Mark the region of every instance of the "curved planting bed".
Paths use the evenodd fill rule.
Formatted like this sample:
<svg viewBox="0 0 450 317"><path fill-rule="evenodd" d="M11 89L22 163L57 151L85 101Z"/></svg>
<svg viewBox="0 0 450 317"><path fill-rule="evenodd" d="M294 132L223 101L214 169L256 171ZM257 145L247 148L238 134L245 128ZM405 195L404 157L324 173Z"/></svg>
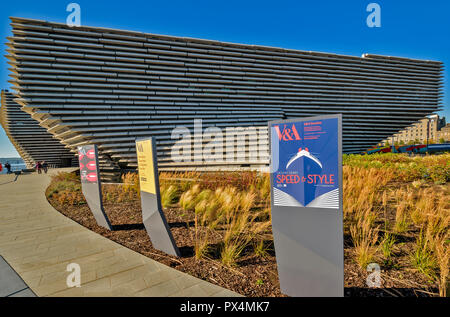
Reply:
<svg viewBox="0 0 450 317"><path fill-rule="evenodd" d="M175 240L182 254L180 258L169 256L153 248L142 223L138 180L135 174L124 175L122 184L107 184L102 186L104 206L114 230L110 231L98 226L83 197L78 177L74 174L62 173L54 177L46 192L49 202L59 211L87 228L142 254L179 270L247 296L283 296L280 292L270 223L270 185L268 176L254 172L232 173L160 173L161 196L165 214ZM412 157L396 154L365 156L353 155L344 157L345 296L445 296L448 275L450 200L450 155ZM371 263L377 263L381 269L380 288L369 288L366 281L369 274L366 267Z"/></svg>

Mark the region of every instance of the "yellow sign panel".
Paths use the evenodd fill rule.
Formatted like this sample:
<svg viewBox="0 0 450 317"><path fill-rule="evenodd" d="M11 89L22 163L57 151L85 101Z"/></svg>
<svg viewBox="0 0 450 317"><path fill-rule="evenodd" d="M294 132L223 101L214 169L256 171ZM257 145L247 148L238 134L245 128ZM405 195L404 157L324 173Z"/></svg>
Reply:
<svg viewBox="0 0 450 317"><path fill-rule="evenodd" d="M153 160L153 149L151 139L147 139L149 140L136 141L136 148L138 164L140 187L141 191L149 193L156 194L155 177L154 165Z"/></svg>

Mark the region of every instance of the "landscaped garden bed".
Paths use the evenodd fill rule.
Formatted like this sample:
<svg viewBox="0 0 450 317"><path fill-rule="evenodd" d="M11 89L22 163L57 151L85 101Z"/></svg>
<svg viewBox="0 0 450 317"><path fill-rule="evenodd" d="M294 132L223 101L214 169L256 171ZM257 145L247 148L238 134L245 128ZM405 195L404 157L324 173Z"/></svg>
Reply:
<svg viewBox="0 0 450 317"><path fill-rule="evenodd" d="M179 270L247 296L282 296L279 287L270 218L270 184L268 175L254 172L192 173L160 173L161 196L165 215L182 256L178 258L167 255L153 248L142 223L138 178L136 174L124 175L122 184L102 184L104 206L114 230L110 231L98 226L83 197L79 177L72 173L61 173L54 177L46 192L49 202L59 211L87 228L142 254ZM345 296L442 296L446 294L449 258L450 182L450 155L411 157L399 154L383 154L367 156L354 155L344 156L344 218ZM381 268L381 288L369 288L366 281L369 273L366 266L376 262Z"/></svg>

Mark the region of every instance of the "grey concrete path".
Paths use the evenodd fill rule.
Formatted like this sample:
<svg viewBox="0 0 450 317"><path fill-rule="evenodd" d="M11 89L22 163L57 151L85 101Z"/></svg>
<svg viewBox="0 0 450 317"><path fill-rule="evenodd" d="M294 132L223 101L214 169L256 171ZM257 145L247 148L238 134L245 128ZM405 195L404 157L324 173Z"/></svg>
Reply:
<svg viewBox="0 0 450 317"><path fill-rule="evenodd" d="M180 296L184 297L199 296L223 296L228 297L240 295L173 269L120 245L89 230L56 211L46 200L44 193L49 181L49 175L20 175L14 182L15 175L0 175L0 254L21 278L26 285L20 285L25 289L27 285L37 296ZM81 269L81 287L68 287L66 281L70 273L66 267L71 263L79 264ZM8 282L0 276L0 295L2 288L6 294ZM49 174L57 172L53 169Z"/></svg>
<svg viewBox="0 0 450 317"><path fill-rule="evenodd" d="M0 280L1 284L0 291L0 297L34 297L36 296L25 283L20 277L6 261L0 255Z"/></svg>

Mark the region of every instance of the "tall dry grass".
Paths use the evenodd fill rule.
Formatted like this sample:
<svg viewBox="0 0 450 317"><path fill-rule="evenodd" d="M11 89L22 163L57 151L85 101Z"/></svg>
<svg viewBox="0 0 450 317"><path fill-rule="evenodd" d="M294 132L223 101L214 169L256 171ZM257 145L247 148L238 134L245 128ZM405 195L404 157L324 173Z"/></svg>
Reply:
<svg viewBox="0 0 450 317"><path fill-rule="evenodd" d="M443 234L442 236L437 236L434 241L435 255L436 260L439 267L439 293L441 297L447 297L449 287L449 283L448 279L449 271L450 246L450 237L447 230L447 234Z"/></svg>
<svg viewBox="0 0 450 317"><path fill-rule="evenodd" d="M374 226L374 218L371 214L371 210L367 208L366 212L359 213L355 219L355 222L350 225L350 232L353 242L356 261L362 269L366 269L367 265L373 262L375 258L375 255L378 249L377 243L379 238L379 228Z"/></svg>
<svg viewBox="0 0 450 317"><path fill-rule="evenodd" d="M434 273L439 281L441 295L445 293L448 279L448 254L449 190L450 154L435 156L410 157L406 155L389 154L368 156L352 155L344 155L343 180L344 225L350 234L354 245L355 260L363 268L380 255L388 265L395 261L394 249L400 243L396 236L401 235L413 236L417 240L414 249L410 256L412 267L431 277ZM231 172L203 173L197 172L175 173L162 172L160 176L161 191L165 206L177 204L183 209L195 212L196 222L196 256L200 258L206 256L209 250L207 240L212 233L220 232L223 236L223 242L220 251L222 264L234 266L245 249L252 245L255 253L264 254L264 244L261 235L270 225L270 175L253 172Z"/></svg>
<svg viewBox="0 0 450 317"><path fill-rule="evenodd" d="M267 191L261 186L252 186L250 190L244 191L240 190L236 187L228 185L224 187L213 188L210 183L206 186L195 183L192 187L183 193L180 198L179 203L182 209L195 212L196 234L195 253L197 258L205 257L209 249L206 242L209 232L220 232L223 237L219 252L221 261L224 265L231 266L235 266L238 259L241 255L245 248L249 246L256 238L259 234L267 230L270 225L270 218L266 217L266 209L257 211L253 210L260 200L261 195L260 190ZM216 182L217 186L223 182ZM258 184L258 182L252 182L252 184ZM264 183L263 178L261 183Z"/></svg>
<svg viewBox="0 0 450 317"><path fill-rule="evenodd" d="M405 155L347 156L344 160L344 198L344 217L345 225L349 230L355 246L355 259L362 268L376 258L376 253L380 250L386 263L390 263L393 258L393 249L397 243L395 234L402 235L415 236L416 242L410 255L411 266L429 278L438 280L439 284L440 295L445 296L448 286L449 231L450 207L448 176L450 168L450 154L436 156L409 157ZM384 222L384 236L378 240L379 223ZM388 214L394 214L393 224L388 219Z"/></svg>

